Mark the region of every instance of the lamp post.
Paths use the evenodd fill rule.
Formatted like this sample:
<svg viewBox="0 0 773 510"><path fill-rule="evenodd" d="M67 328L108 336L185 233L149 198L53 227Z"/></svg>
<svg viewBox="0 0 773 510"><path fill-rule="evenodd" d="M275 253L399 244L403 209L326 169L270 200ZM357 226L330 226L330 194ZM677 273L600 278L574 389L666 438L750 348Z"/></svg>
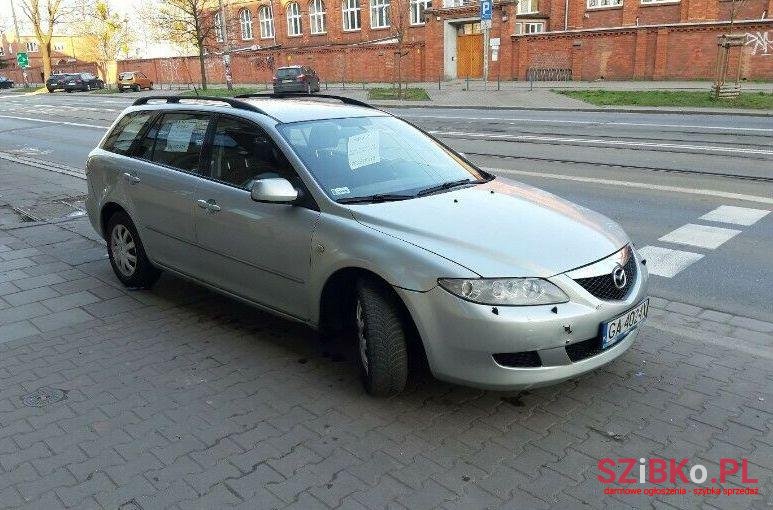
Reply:
<svg viewBox="0 0 773 510"><path fill-rule="evenodd" d="M15 0L10 0L13 23L16 39L15 43L16 47L16 51L18 54L18 48L21 42L16 13L15 8ZM25 88L29 88L27 73L26 69L22 68L22 74Z"/></svg>

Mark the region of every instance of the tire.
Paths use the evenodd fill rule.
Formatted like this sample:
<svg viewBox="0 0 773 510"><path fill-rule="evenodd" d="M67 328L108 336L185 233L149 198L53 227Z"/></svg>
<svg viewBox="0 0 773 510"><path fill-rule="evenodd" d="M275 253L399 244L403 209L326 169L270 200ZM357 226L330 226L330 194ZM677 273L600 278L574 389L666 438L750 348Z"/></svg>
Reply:
<svg viewBox="0 0 773 510"><path fill-rule="evenodd" d="M125 92L124 88L120 87L118 89L119 93L123 93Z"/></svg>
<svg viewBox="0 0 773 510"><path fill-rule="evenodd" d="M47 89L49 93L54 93L55 90L51 88L49 88Z"/></svg>
<svg viewBox="0 0 773 510"><path fill-rule="evenodd" d="M135 85L133 88L133 91L138 92L142 91L141 90L141 87L139 85Z"/></svg>
<svg viewBox="0 0 773 510"><path fill-rule="evenodd" d="M367 392L374 396L390 396L404 391L408 376L408 358L407 335L405 324L397 298L384 284L371 279L363 279L358 282L353 310L355 338L357 342L357 357L364 386Z"/></svg>
<svg viewBox="0 0 773 510"><path fill-rule="evenodd" d="M150 84L148 88L148 90L153 90L153 86L154 86L153 82L150 82Z"/></svg>
<svg viewBox="0 0 773 510"><path fill-rule="evenodd" d="M150 288L159 279L160 271L149 262L142 243L133 222L125 212L116 212L110 218L107 225L106 236L110 263L117 277L128 288Z"/></svg>
<svg viewBox="0 0 773 510"><path fill-rule="evenodd" d="M307 83L306 89L306 93L310 95L312 92L311 84L309 83Z"/></svg>

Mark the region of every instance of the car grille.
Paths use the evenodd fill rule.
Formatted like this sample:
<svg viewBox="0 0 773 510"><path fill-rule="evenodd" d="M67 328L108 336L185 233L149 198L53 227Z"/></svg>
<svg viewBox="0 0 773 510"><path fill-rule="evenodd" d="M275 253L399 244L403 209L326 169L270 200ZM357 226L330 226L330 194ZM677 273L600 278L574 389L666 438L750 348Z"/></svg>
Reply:
<svg viewBox="0 0 773 510"><path fill-rule="evenodd" d="M628 259L623 268L627 276L626 284L621 288L617 288L614 282L612 273L603 275L586 278L579 278L574 280L595 297L605 300L622 300L627 296L633 286L637 276L637 266L635 258L629 249Z"/></svg>
<svg viewBox="0 0 773 510"><path fill-rule="evenodd" d="M601 347L601 340L597 337L594 338L568 345L565 348L568 356L572 362L578 362L601 353L603 350Z"/></svg>
<svg viewBox="0 0 773 510"><path fill-rule="evenodd" d="M513 368L531 368L543 366L542 365L541 359L537 351L521 351L523 352L503 353L492 354L494 359L500 365Z"/></svg>

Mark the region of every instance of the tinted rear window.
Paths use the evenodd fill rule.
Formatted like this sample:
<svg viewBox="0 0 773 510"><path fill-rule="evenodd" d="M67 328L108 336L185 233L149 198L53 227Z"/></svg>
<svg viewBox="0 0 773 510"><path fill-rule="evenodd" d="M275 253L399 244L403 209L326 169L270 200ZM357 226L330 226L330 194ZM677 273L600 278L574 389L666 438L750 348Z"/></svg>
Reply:
<svg viewBox="0 0 773 510"><path fill-rule="evenodd" d="M153 112L132 112L123 117L106 139L103 145L103 149L123 155L128 155L130 149L136 137L141 131L143 127L153 115Z"/></svg>
<svg viewBox="0 0 773 510"><path fill-rule="evenodd" d="M209 120L209 115L180 113L165 114L159 126L154 147L152 161L174 167L185 171L198 173L199 169L199 159Z"/></svg>
<svg viewBox="0 0 773 510"><path fill-rule="evenodd" d="M292 78L296 77L301 74L301 70L297 68L279 68L276 73L277 78Z"/></svg>

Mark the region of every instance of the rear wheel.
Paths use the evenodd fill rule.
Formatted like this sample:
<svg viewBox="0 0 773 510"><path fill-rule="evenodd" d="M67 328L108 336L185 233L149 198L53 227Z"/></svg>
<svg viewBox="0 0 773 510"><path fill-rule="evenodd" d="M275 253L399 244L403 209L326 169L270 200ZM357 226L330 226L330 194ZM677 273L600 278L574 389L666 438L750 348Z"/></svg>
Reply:
<svg viewBox="0 0 773 510"><path fill-rule="evenodd" d="M153 90L154 83L152 82L150 82L150 86L149 84L148 90Z"/></svg>
<svg viewBox="0 0 773 510"><path fill-rule="evenodd" d="M54 93L54 90L56 89L49 88L47 89L49 93Z"/></svg>
<svg viewBox="0 0 773 510"><path fill-rule="evenodd" d="M117 277L125 286L133 288L149 288L156 282L160 275L160 271L152 265L147 257L142 243L135 227L128 215L123 212L115 212L108 222L106 233L110 263Z"/></svg>
<svg viewBox="0 0 773 510"><path fill-rule="evenodd" d="M311 83L307 83L306 88L306 92L307 94L311 94L312 92Z"/></svg>
<svg viewBox="0 0 773 510"><path fill-rule="evenodd" d="M366 391L373 396L390 396L401 392L405 387L408 375L407 329L397 298L392 291L380 282L370 279L363 279L358 282L354 305L354 327L356 335L358 357L361 374Z"/></svg>
<svg viewBox="0 0 773 510"><path fill-rule="evenodd" d="M136 92L140 92L141 90L140 86L139 85L135 85L133 88L134 91Z"/></svg>

